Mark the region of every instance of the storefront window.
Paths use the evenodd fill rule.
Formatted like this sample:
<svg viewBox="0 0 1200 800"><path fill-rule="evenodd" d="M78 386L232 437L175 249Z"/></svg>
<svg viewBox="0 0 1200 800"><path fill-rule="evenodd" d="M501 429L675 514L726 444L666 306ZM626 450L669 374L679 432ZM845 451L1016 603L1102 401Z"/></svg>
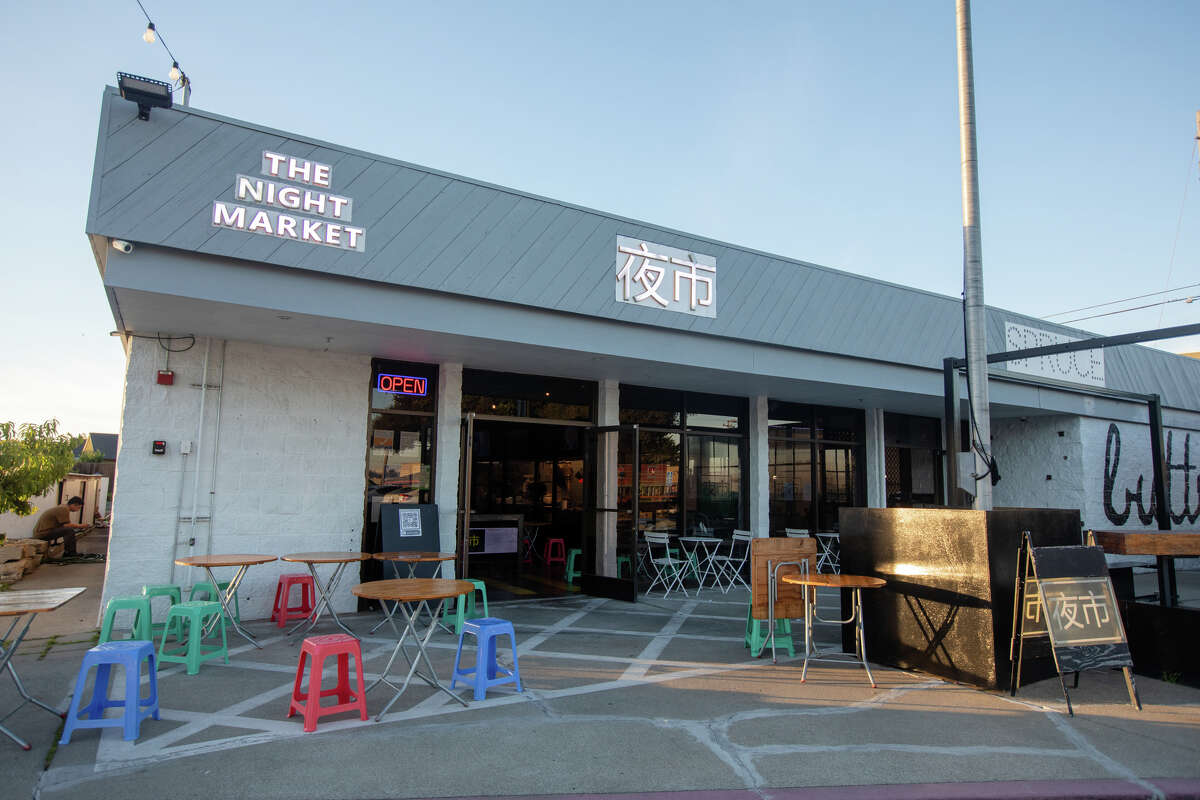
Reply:
<svg viewBox="0 0 1200 800"><path fill-rule="evenodd" d="M379 525L381 504L432 504L437 366L376 359L372 363L371 410L368 422L364 540L364 551L377 552L383 549Z"/></svg>
<svg viewBox="0 0 1200 800"><path fill-rule="evenodd" d="M865 479L863 455L865 436L865 419L862 411L771 401L769 405L769 423L770 525L773 533L781 534L785 528L807 529L811 531L838 530L838 512L840 508L862 506L865 498Z"/></svg>
<svg viewBox="0 0 1200 800"><path fill-rule="evenodd" d="M638 529L693 533L706 530L714 535L729 535L734 529L744 527L743 456L748 405L746 399L646 387L621 385L621 424L639 424L639 454L641 462ZM620 469L631 471L632 451L623 437L619 449Z"/></svg>
<svg viewBox="0 0 1200 800"><path fill-rule="evenodd" d="M597 391L595 382L479 370L464 370L462 382L462 410L481 415L590 422L594 419L594 399Z"/></svg>
<svg viewBox="0 0 1200 800"><path fill-rule="evenodd" d="M884 413L885 469L888 507L919 507L943 505L943 486L940 419L888 413Z"/></svg>

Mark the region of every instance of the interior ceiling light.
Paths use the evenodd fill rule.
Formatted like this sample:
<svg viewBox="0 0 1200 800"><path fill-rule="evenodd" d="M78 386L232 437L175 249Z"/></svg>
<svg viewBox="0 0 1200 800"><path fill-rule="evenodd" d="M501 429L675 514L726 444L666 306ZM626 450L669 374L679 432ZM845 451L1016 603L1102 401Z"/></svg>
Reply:
<svg viewBox="0 0 1200 800"><path fill-rule="evenodd" d="M156 41L155 26L153 22L149 22L142 36L143 40L150 45Z"/></svg>

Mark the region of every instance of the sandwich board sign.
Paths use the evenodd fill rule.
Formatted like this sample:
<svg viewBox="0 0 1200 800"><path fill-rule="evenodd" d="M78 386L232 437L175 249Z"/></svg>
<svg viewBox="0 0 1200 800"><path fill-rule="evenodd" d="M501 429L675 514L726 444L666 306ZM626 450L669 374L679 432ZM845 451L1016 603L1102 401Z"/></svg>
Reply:
<svg viewBox="0 0 1200 800"><path fill-rule="evenodd" d="M1018 556L1011 651L1016 650L1010 681L1010 693L1015 696L1019 683L1024 644L1027 639L1048 636L1069 714L1074 715L1063 676L1067 672L1075 672L1074 688L1078 688L1079 672L1091 669L1122 668L1132 704L1141 709L1132 674L1132 660L1103 551L1096 546L1034 547L1026 530Z"/></svg>

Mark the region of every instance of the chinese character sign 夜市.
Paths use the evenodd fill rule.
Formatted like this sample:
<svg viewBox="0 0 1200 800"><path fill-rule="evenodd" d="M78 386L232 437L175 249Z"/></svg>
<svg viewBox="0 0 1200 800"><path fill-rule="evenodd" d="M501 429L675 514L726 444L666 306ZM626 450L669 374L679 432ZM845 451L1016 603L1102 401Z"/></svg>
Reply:
<svg viewBox="0 0 1200 800"><path fill-rule="evenodd" d="M1040 593L1034 588L1033 597L1027 596L1025 616L1028 624L1039 625L1043 614L1056 647L1122 642L1124 638L1110 585L1106 578L1057 578L1040 580Z"/></svg>
<svg viewBox="0 0 1200 800"><path fill-rule="evenodd" d="M716 316L716 258L618 235L615 268L615 300L656 309L673 311L712 318Z"/></svg>

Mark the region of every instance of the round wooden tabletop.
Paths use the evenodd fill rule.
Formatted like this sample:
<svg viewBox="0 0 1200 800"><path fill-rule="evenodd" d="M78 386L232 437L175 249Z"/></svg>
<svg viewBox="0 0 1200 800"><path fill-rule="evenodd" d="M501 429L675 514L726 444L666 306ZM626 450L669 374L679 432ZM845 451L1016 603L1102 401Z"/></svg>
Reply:
<svg viewBox="0 0 1200 800"><path fill-rule="evenodd" d="M780 576L780 580L785 583L820 587L869 589L882 587L886 585L886 580L877 577L842 574L811 574L807 575L794 574Z"/></svg>
<svg viewBox="0 0 1200 800"><path fill-rule="evenodd" d="M374 581L360 584L352 588L352 594L359 597L377 600L403 602L414 602L448 598L470 593L474 590L474 585L467 581L451 579L413 578L409 579L393 579Z"/></svg>
<svg viewBox="0 0 1200 800"><path fill-rule="evenodd" d="M175 559L175 563L182 566L203 567L221 567L254 565L272 562L278 560L278 556L258 554L219 554L221 555L192 556Z"/></svg>
<svg viewBox="0 0 1200 800"><path fill-rule="evenodd" d="M453 553L448 553L424 551L407 552L403 551L391 551L376 553L372 557L378 560L383 560L407 562L441 562L454 560L457 556Z"/></svg>
<svg viewBox="0 0 1200 800"><path fill-rule="evenodd" d="M282 561L314 564L323 563L344 563L367 560L371 558L371 554L363 552L320 551L316 552L304 552L285 555L280 557Z"/></svg>

